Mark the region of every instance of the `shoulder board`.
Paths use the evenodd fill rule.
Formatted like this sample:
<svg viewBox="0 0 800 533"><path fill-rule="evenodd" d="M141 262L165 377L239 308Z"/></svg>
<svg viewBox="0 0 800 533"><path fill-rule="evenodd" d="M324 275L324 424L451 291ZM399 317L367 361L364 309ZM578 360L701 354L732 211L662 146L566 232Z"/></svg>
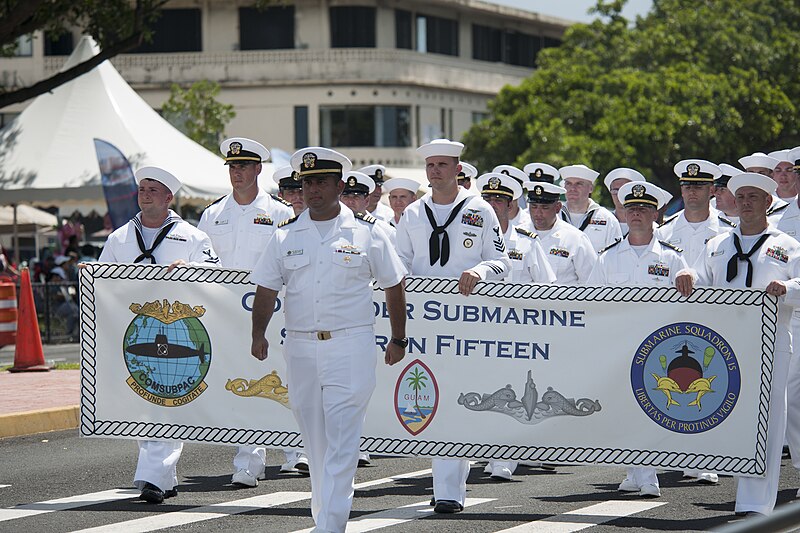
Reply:
<svg viewBox="0 0 800 533"><path fill-rule="evenodd" d="M618 238L616 241L611 244L605 247L598 252L598 255L600 255L614 247L618 245L623 240Z"/></svg>
<svg viewBox="0 0 800 533"><path fill-rule="evenodd" d="M537 234L530 231L526 229L518 227L515 228L515 229L517 233L524 235L533 239L537 238L538 236Z"/></svg>
<svg viewBox="0 0 800 533"><path fill-rule="evenodd" d="M767 217L773 214L778 213L784 210L789 207L789 203L783 205L773 209L768 209L766 213Z"/></svg>
<svg viewBox="0 0 800 533"><path fill-rule="evenodd" d="M283 221L278 224L278 228L283 227L296 221L299 218L296 216L291 218L290 218Z"/></svg>
<svg viewBox="0 0 800 533"><path fill-rule="evenodd" d="M215 200L204 207L203 210L207 209L213 205L217 204L218 203L224 199L227 195L225 195Z"/></svg>
<svg viewBox="0 0 800 533"><path fill-rule="evenodd" d="M658 227L662 227L676 220L680 213L677 213L673 215L664 220Z"/></svg>
<svg viewBox="0 0 800 533"><path fill-rule="evenodd" d="M292 204L279 196L275 194L270 194L271 198L276 201L280 203L289 207L292 207Z"/></svg>
<svg viewBox="0 0 800 533"><path fill-rule="evenodd" d="M361 220L370 224L374 224L377 220L375 217L369 214L361 213L357 213L353 216L358 219Z"/></svg>
<svg viewBox="0 0 800 533"><path fill-rule="evenodd" d="M658 242L663 246L671 249L679 253L683 253L683 249L677 246L666 241L659 240Z"/></svg>
<svg viewBox="0 0 800 533"><path fill-rule="evenodd" d="M733 222L725 217L719 214L718 218L722 223L727 225L733 228L737 227L737 224Z"/></svg>

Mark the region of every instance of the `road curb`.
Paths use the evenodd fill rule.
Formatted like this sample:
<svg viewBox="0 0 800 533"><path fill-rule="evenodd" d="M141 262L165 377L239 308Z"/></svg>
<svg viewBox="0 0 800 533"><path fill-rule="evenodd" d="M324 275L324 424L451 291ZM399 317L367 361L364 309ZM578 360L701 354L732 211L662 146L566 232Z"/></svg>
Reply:
<svg viewBox="0 0 800 533"><path fill-rule="evenodd" d="M79 405L64 407L0 415L0 438L30 435L38 433L74 429L78 428L79 414Z"/></svg>

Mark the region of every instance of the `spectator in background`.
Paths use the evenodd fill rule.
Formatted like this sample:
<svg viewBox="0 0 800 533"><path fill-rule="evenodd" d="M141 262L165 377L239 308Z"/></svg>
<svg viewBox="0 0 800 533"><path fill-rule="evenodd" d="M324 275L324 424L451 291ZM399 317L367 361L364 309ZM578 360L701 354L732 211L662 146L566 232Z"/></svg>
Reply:
<svg viewBox="0 0 800 533"><path fill-rule="evenodd" d="M87 243L80 247L80 256L77 262L80 263L92 262L97 261L97 250L95 246L91 244Z"/></svg>
<svg viewBox="0 0 800 533"><path fill-rule="evenodd" d="M59 241L61 245L61 253L64 254L72 248L76 253L78 250L78 243L84 240L85 231L80 219L80 213L76 210L58 231Z"/></svg>

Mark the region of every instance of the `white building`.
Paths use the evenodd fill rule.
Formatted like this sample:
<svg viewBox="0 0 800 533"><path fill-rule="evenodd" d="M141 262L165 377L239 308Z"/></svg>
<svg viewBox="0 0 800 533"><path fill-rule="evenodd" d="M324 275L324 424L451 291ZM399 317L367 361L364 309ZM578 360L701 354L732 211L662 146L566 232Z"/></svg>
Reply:
<svg viewBox="0 0 800 533"><path fill-rule="evenodd" d="M185 86L207 78L222 84L221 101L234 104L237 115L228 126L226 134L250 137L288 152L307 145L323 145L343 151L358 165L380 163L394 167L416 166L421 163L413 148L436 137L458 138L486 113L487 103L505 84L518 84L532 72L537 53L545 47L558 45L569 21L477 0L295 0L259 11L250 0L175 0L170 2L154 26L154 40L133 53L114 57L113 64L138 93L157 110L166 101L172 82ZM0 82L6 85L29 85L57 71L79 36L70 34L53 43L39 35L21 44L19 57L0 59ZM0 126L25 107L28 102L0 110Z"/></svg>

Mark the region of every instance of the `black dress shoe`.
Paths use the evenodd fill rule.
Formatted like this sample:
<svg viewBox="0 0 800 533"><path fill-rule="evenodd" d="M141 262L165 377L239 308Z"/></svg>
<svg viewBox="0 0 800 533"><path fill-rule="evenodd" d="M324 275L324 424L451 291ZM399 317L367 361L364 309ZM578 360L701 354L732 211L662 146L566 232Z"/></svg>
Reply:
<svg viewBox="0 0 800 533"><path fill-rule="evenodd" d="M159 504L163 502L165 498L165 492L158 487L150 483L146 483L140 494L140 499L148 502L153 503Z"/></svg>
<svg viewBox="0 0 800 533"><path fill-rule="evenodd" d="M743 517L762 516L767 516L762 513L761 513L754 511L739 511L734 513L738 517Z"/></svg>
<svg viewBox="0 0 800 533"><path fill-rule="evenodd" d="M437 504L436 503L435 497L432 497L430 501L430 506L433 507Z"/></svg>
<svg viewBox="0 0 800 533"><path fill-rule="evenodd" d="M449 514L457 513L463 511L463 505L455 501L451 500L436 500L434 508L434 512L438 513Z"/></svg>
<svg viewBox="0 0 800 533"><path fill-rule="evenodd" d="M164 495L165 499L177 496L178 490L177 492L177 487L173 487L175 488L165 491L164 490Z"/></svg>

